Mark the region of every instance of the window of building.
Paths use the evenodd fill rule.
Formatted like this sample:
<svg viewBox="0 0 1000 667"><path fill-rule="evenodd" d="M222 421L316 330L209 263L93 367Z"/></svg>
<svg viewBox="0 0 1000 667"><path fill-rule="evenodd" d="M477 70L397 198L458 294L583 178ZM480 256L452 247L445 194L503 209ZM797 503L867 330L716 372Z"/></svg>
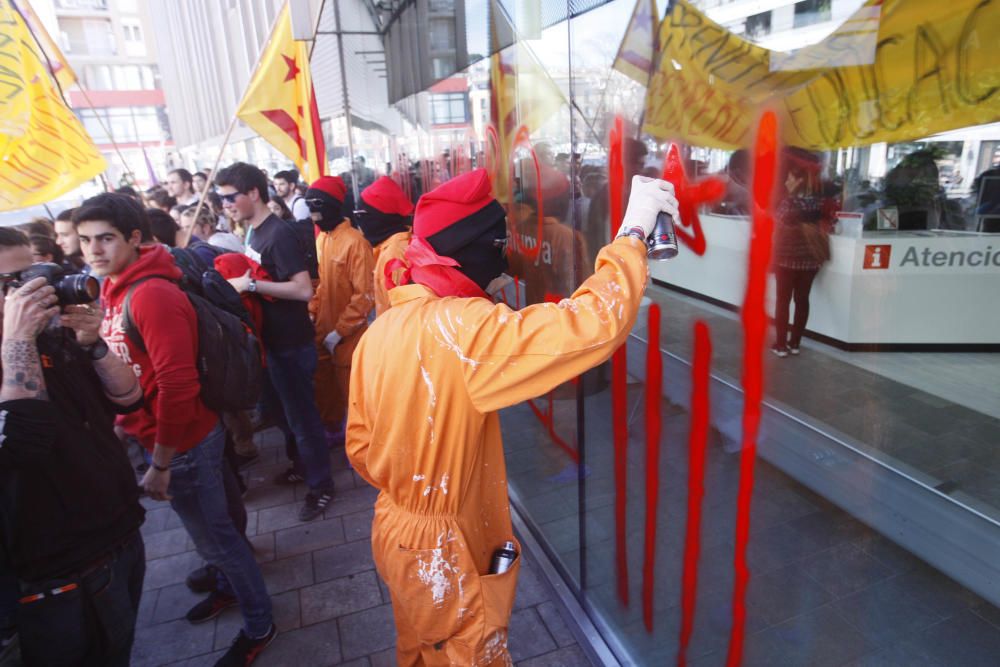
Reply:
<svg viewBox="0 0 1000 667"><path fill-rule="evenodd" d="M432 19L429 23L429 45L431 51L447 51L455 49L455 26L454 19L449 18L447 19Z"/></svg>
<svg viewBox="0 0 1000 667"><path fill-rule="evenodd" d="M762 38L769 34L771 30L771 12L769 11L750 16L746 19L745 30L745 34L747 38L754 40Z"/></svg>
<svg viewBox="0 0 1000 667"><path fill-rule="evenodd" d="M432 58L433 75L435 79L443 79L448 77L456 72L456 64L454 56L440 56Z"/></svg>
<svg viewBox="0 0 1000 667"><path fill-rule="evenodd" d="M832 16L831 9L831 0L803 0L795 4L793 25L797 28L831 20Z"/></svg>
<svg viewBox="0 0 1000 667"><path fill-rule="evenodd" d="M134 20L125 20L121 23L125 39L126 53L132 56L143 56L147 54L146 46L143 37L142 27L138 21Z"/></svg>
<svg viewBox="0 0 1000 667"><path fill-rule="evenodd" d="M466 95L462 93L447 93L443 94L436 94L431 96L431 108L432 124L438 125L443 124L461 124L467 122L467 110Z"/></svg>

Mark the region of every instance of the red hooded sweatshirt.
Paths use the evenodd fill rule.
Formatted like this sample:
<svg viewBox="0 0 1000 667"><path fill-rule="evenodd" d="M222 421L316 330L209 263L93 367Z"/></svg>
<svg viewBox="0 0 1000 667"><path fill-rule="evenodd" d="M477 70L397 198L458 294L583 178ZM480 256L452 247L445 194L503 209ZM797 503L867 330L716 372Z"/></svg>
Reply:
<svg viewBox="0 0 1000 667"><path fill-rule="evenodd" d="M182 273L165 247L157 245L140 248L140 259L122 272L115 281L105 280L102 287L102 301L105 311L101 332L110 349L132 367L141 384L145 401L143 409L119 418L119 423L126 432L135 437L150 451L156 444L176 448L178 454L191 449L205 438L219 420L218 415L206 407L200 398L200 383L196 368L198 341L196 314L187 297L173 281L181 279ZM131 319L147 349L142 351L124 331L123 307L128 289L137 279L158 275L167 279L150 279L138 286L133 293L130 304Z"/></svg>

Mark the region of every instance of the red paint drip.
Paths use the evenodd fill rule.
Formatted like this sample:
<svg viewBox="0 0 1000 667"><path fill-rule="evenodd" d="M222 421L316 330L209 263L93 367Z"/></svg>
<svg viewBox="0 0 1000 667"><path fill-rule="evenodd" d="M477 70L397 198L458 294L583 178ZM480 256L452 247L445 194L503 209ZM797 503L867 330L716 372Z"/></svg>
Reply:
<svg viewBox="0 0 1000 667"><path fill-rule="evenodd" d="M628 436L627 413L627 357L626 348L623 344L612 356L612 410L615 488L615 545L617 584L619 598L624 605L629 605L629 585L626 531L627 497L627 456ZM623 208L622 203L624 174L623 159L623 141L624 123L622 117L616 117L609 135L609 190L610 238L614 238L623 218Z"/></svg>
<svg viewBox="0 0 1000 667"><path fill-rule="evenodd" d="M734 559L735 580L733 598L733 618L726 667L737 667L742 661L745 633L746 608L745 601L749 577L746 557L749 539L751 502L757 437L760 423L763 392L763 358L769 321L765 301L768 271L771 260L773 224L770 209L777 153L777 122L773 112L766 112L759 123L754 155L753 197L754 201L747 286L741 317L744 333L744 366L742 382L744 390L743 427L736 525L736 541Z"/></svg>
<svg viewBox="0 0 1000 667"><path fill-rule="evenodd" d="M646 503L642 601L644 622L648 632L653 632L653 602L655 561L660 475L660 445L662 421L660 407L662 384L662 358L660 348L660 306L654 303L650 306L648 314L648 335L646 369L645 419L646 435Z"/></svg>
<svg viewBox="0 0 1000 667"><path fill-rule="evenodd" d="M694 329L695 339L692 372L691 426L688 445L689 455L687 518L682 585L682 616L677 665L682 667L686 666L686 653L693 629L697 595L698 563L700 554L701 522L710 409L709 404L710 370L712 347L709 328L703 321L696 321Z"/></svg>

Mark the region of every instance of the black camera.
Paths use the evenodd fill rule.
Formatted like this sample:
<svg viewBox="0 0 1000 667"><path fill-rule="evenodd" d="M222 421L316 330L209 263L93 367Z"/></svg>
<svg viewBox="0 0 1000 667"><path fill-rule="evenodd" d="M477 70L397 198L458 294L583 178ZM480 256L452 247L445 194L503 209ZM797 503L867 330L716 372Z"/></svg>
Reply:
<svg viewBox="0 0 1000 667"><path fill-rule="evenodd" d="M100 290L99 282L93 276L81 274L67 274L61 266L53 263L37 263L21 271L18 280L11 283L11 287L18 287L36 278L44 277L55 290L60 305L88 304L99 298Z"/></svg>

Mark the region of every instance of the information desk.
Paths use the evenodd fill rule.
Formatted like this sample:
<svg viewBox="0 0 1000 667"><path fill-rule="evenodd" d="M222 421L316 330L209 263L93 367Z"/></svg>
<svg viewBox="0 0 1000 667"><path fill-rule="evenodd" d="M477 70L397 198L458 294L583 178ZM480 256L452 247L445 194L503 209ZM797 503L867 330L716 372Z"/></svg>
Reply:
<svg viewBox="0 0 1000 667"><path fill-rule="evenodd" d="M831 234L831 259L821 270L813 286L807 330L851 347L865 345L1000 345L1000 235L942 231L862 232L860 238ZM707 246L706 255L699 257L682 245L678 257L664 262L650 262L651 277L667 285L738 307L744 299L749 245L750 219L740 216L701 215ZM773 313L774 277L769 284L769 302Z"/></svg>

